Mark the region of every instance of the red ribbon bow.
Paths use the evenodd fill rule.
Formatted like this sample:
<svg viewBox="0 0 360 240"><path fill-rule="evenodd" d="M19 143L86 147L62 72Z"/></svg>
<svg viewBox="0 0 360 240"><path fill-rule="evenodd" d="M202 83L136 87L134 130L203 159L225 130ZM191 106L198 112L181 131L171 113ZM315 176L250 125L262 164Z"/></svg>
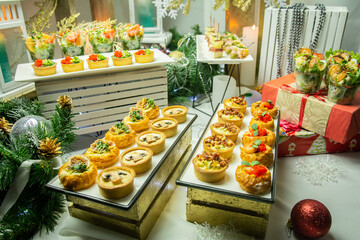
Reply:
<svg viewBox="0 0 360 240"><path fill-rule="evenodd" d="M321 101L324 102L327 97L327 89L322 89L315 93L311 94L304 94L302 98L301 103L299 117L299 122L298 124L300 128L302 126L305 108L306 103L309 96L312 96ZM292 87L286 84L283 84L280 88L286 91L288 91L295 94L303 94L303 93Z"/></svg>

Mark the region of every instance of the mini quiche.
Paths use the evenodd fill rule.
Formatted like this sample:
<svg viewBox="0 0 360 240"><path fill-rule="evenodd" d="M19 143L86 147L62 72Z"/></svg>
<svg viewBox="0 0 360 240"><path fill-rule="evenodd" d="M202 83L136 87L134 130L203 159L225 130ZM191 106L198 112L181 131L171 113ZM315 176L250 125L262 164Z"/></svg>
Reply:
<svg viewBox="0 0 360 240"><path fill-rule="evenodd" d="M121 122L120 122L111 127L107 133L105 135L105 140L112 141L115 143L116 147L121 148L127 147L131 145L135 142L136 133L128 124Z"/></svg>
<svg viewBox="0 0 360 240"><path fill-rule="evenodd" d="M149 119L146 115L145 117L143 110L139 108L131 107L130 110L129 115L126 116L123 120L123 122L131 126L132 129L137 132L144 130L149 128Z"/></svg>
<svg viewBox="0 0 360 240"><path fill-rule="evenodd" d="M154 131L146 131L137 136L136 141L138 147L144 147L148 148L152 150L154 155L155 155L161 152L165 149L165 142L166 136L162 132Z"/></svg>
<svg viewBox="0 0 360 240"><path fill-rule="evenodd" d="M77 56L75 56L72 58L69 56L68 56L61 60L61 64L63 71L67 73L71 72L80 71L84 70L84 60L79 59Z"/></svg>
<svg viewBox="0 0 360 240"><path fill-rule="evenodd" d="M95 181L97 174L97 168L95 164L91 162L88 158L82 155L75 155L70 158L64 165L60 167L58 174L59 179L64 188L69 190L76 191L90 187Z"/></svg>
<svg viewBox="0 0 360 240"><path fill-rule="evenodd" d="M100 193L103 197L111 199L118 199L126 196L132 192L134 187L134 178L136 175L135 171L131 168L115 166L115 167L106 168L97 175L96 180Z"/></svg>
<svg viewBox="0 0 360 240"><path fill-rule="evenodd" d="M133 63L132 58L132 54L128 51L115 51L113 56L110 57L112 57L113 65L116 66L120 66L131 65Z"/></svg>
<svg viewBox="0 0 360 240"><path fill-rule="evenodd" d="M211 153L203 152L202 154L198 154L192 161L194 167L194 171L195 175L200 181L212 183L217 182L221 180L225 177L226 171L226 170L229 166L229 164L227 160L222 158L219 154L215 153Z"/></svg>
<svg viewBox="0 0 360 240"><path fill-rule="evenodd" d="M152 130L157 131L164 133L167 138L176 135L177 131L178 122L174 119L172 118L164 117L154 120L150 125Z"/></svg>
<svg viewBox="0 0 360 240"><path fill-rule="evenodd" d="M224 109L220 109L222 110L218 111L218 122L231 123L232 123L238 127L240 128L244 118L244 116L239 109L230 108L226 108Z"/></svg>
<svg viewBox="0 0 360 240"><path fill-rule="evenodd" d="M149 63L154 61L154 52L148 49L141 49L134 53L135 58L135 62L138 63Z"/></svg>
<svg viewBox="0 0 360 240"><path fill-rule="evenodd" d="M271 174L269 170L263 165L258 162L254 162L250 163L243 160L242 165L237 167L235 175L236 179L239 183L240 187L245 191L252 194L262 194L268 191L271 187Z"/></svg>
<svg viewBox="0 0 360 240"><path fill-rule="evenodd" d="M264 143L270 146L275 142L275 135L272 131L265 128L262 128L257 125L257 123L253 123L249 129L248 131L243 134L242 141L243 145L245 145L251 142L253 142L257 139L261 140Z"/></svg>
<svg viewBox="0 0 360 240"><path fill-rule="evenodd" d="M203 140L203 146L205 151L208 152L214 152L218 154L223 158L226 159L230 159L232 156L233 151L235 146L234 142L227 138L223 135L216 135L216 134L208 137Z"/></svg>
<svg viewBox="0 0 360 240"><path fill-rule="evenodd" d="M56 73L56 63L48 59L44 60L40 59L36 59L34 64L32 64L32 65L35 75L40 76L45 76L52 75Z"/></svg>
<svg viewBox="0 0 360 240"><path fill-rule="evenodd" d="M277 116L277 112L278 112L276 107L271 100L267 100L266 102L257 101L251 105L251 112L254 117L256 117L260 115L264 112L266 111L268 113L274 118Z"/></svg>
<svg viewBox="0 0 360 240"><path fill-rule="evenodd" d="M88 65L89 69L106 68L108 67L108 58L100 54L91 54L87 60Z"/></svg>
<svg viewBox="0 0 360 240"><path fill-rule="evenodd" d="M179 105L172 105L174 106L169 106L162 109L162 115L165 117L169 117L177 120L178 123L182 123L186 121L187 117L187 113L188 109L186 107Z"/></svg>
<svg viewBox="0 0 360 240"><path fill-rule="evenodd" d="M249 125L251 126L255 123L261 128L266 128L270 130L274 129L274 121L270 114L267 113L267 110L260 115L256 116L258 117L253 117L250 121Z"/></svg>
<svg viewBox="0 0 360 240"><path fill-rule="evenodd" d="M231 123L220 123L219 122L212 124L210 127L211 133L212 135L216 134L220 135L224 135L228 138L235 143L236 143L238 137L239 131L240 133L240 128Z"/></svg>
<svg viewBox="0 0 360 240"><path fill-rule="evenodd" d="M142 147L134 147L136 148L131 148L125 151L121 154L120 159L121 166L128 167L134 169L137 175L138 174L145 172L151 168L152 164L152 159L153 153L151 149Z"/></svg>
<svg viewBox="0 0 360 240"><path fill-rule="evenodd" d="M251 142L247 144L240 148L241 152L240 156L243 161L251 162L256 161L260 162L262 164L267 167L271 166L273 162L273 153L272 148L264 143L263 143L258 139L253 142Z"/></svg>
<svg viewBox="0 0 360 240"><path fill-rule="evenodd" d="M139 108L143 110L145 116L146 116L150 119L154 119L158 117L160 113L159 107L156 105L154 100L152 99L147 98L143 98L137 102L136 107Z"/></svg>
<svg viewBox="0 0 360 240"><path fill-rule="evenodd" d="M91 146L87 150L84 155L99 168L102 168L107 167L113 164L118 161L119 153L119 149L118 149L113 141L108 141L103 139L99 139L90 145Z"/></svg>
<svg viewBox="0 0 360 240"><path fill-rule="evenodd" d="M234 97L230 97L232 98L226 99L224 100L224 104L225 108L232 108L239 109L241 113L245 114L246 109L248 105L244 97L240 97L236 96Z"/></svg>

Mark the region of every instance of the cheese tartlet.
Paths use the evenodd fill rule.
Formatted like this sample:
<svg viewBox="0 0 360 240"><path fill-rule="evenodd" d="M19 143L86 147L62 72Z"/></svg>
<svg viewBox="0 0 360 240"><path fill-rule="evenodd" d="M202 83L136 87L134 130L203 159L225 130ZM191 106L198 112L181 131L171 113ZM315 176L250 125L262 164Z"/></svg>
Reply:
<svg viewBox="0 0 360 240"><path fill-rule="evenodd" d="M223 135L216 135L216 134L208 137L203 140L203 146L205 151L208 152L214 152L218 154L223 158L226 159L230 159L232 156L233 151L235 146L234 142L227 138Z"/></svg>
<svg viewBox="0 0 360 240"><path fill-rule="evenodd" d="M134 187L134 178L136 175L135 171L131 168L115 166L115 167L106 168L97 175L96 180L100 193L103 197L111 199L118 199L126 196L132 192Z"/></svg>
<svg viewBox="0 0 360 240"><path fill-rule="evenodd" d="M239 183L241 188L245 191L252 194L262 194L268 191L271 187L271 174L269 170L263 165L258 163L253 164L243 161L241 165L237 167L235 175L236 179Z"/></svg>
<svg viewBox="0 0 360 240"><path fill-rule="evenodd" d="M220 109L222 110L218 111L218 122L231 123L232 123L238 127L240 128L244 118L244 114L238 109L230 108L226 108L224 109Z"/></svg>
<svg viewBox="0 0 360 240"><path fill-rule="evenodd" d="M251 105L251 112L254 117L256 117L260 115L264 112L266 111L268 113L274 118L278 115L277 114L278 111L276 107L271 100L267 100L266 102L257 101Z"/></svg>
<svg viewBox="0 0 360 240"><path fill-rule="evenodd" d="M60 182L64 187L64 188L69 190L76 191L87 188L94 184L97 173L97 169L96 165L89 160L89 159L82 155L75 155L70 158L64 165L60 167L58 174Z"/></svg>
<svg viewBox="0 0 360 240"><path fill-rule="evenodd" d="M152 164L152 159L153 153L151 149L142 147L135 147L125 150L120 156L120 160L121 166L128 167L134 169L137 175L138 174L145 172L151 168Z"/></svg>
<svg viewBox="0 0 360 240"><path fill-rule="evenodd" d="M90 145L90 148L88 148L84 155L99 168L102 168L107 167L113 164L118 161L119 155L119 149L118 149L113 141L109 141L102 139L97 139L95 142Z"/></svg>
<svg viewBox="0 0 360 240"><path fill-rule="evenodd" d="M273 158L274 158L272 149L270 146L263 143L259 140L255 140L254 142L249 142L251 143L247 144L240 148L241 150L240 156L243 161L246 161L250 163L254 161L257 161L264 165L264 166L269 167L273 162Z"/></svg>
<svg viewBox="0 0 360 240"><path fill-rule="evenodd" d="M216 134L220 135L224 135L228 138L235 143L236 143L238 137L239 131L240 133L240 128L231 123L220 123L219 122L212 124L210 127L211 133L212 135Z"/></svg>
<svg viewBox="0 0 360 240"><path fill-rule="evenodd" d="M148 117L144 115L144 112L139 108L131 107L130 110L129 115L126 116L123 120L123 122L131 126L131 127L135 132L139 132L143 130L145 130L149 128L149 122L150 122Z"/></svg>
<svg viewBox="0 0 360 240"><path fill-rule="evenodd" d="M169 106L162 109L162 115L165 117L169 117L175 119L176 119L179 124L185 122L187 118L187 113L188 109L186 107L179 105L172 105L174 106Z"/></svg>
<svg viewBox="0 0 360 240"><path fill-rule="evenodd" d="M232 108L239 109L241 113L245 114L246 109L248 105L244 97L240 97L236 96L234 97L230 97L232 98L226 99L224 101L224 107L227 108Z"/></svg>
<svg viewBox="0 0 360 240"><path fill-rule="evenodd" d="M194 167L194 171L195 175L200 181L212 183L220 181L224 178L226 174L226 170L229 166L229 164L227 160L222 158L219 154L215 153L208 153L204 151L202 154L198 154L192 161Z"/></svg>
<svg viewBox="0 0 360 240"><path fill-rule="evenodd" d="M166 137L164 133L156 131L147 131L142 133L137 136L136 141L138 147L144 147L148 148L152 150L154 155L155 155L161 152L165 149L165 141Z"/></svg>
<svg viewBox="0 0 360 240"><path fill-rule="evenodd" d="M256 117L253 117L250 121L249 125L251 126L255 123L261 128L266 128L270 130L273 130L274 128L274 121L270 114L269 115L266 111Z"/></svg>
<svg viewBox="0 0 360 240"><path fill-rule="evenodd" d="M142 109L144 113L145 116L152 120L158 117L160 113L159 107L156 105L154 100L152 99L147 98L143 98L137 102L136 107Z"/></svg>
<svg viewBox="0 0 360 240"><path fill-rule="evenodd" d="M120 122L110 128L108 132L105 135L105 140L112 141L115 143L116 147L121 148L127 147L132 145L135 141L136 133L128 124L121 122Z"/></svg>
<svg viewBox="0 0 360 240"><path fill-rule="evenodd" d="M175 135L176 135L177 131L178 122L174 119L172 118L165 117L154 120L150 125L151 127L151 130L158 131L164 133L167 138L171 137Z"/></svg>
<svg viewBox="0 0 360 240"><path fill-rule="evenodd" d="M264 128L262 128L258 127L257 123L253 123L249 128L249 130L243 134L242 143L245 145L255 141L257 139L261 140L264 143L270 146L275 142L275 134L271 130Z"/></svg>

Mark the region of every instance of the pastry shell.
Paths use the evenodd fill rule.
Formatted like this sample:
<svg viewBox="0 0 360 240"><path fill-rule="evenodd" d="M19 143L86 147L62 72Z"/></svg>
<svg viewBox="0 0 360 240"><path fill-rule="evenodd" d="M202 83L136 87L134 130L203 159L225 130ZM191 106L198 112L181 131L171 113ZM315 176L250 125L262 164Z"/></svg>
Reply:
<svg viewBox="0 0 360 240"><path fill-rule="evenodd" d="M117 134L110 130L105 134L105 140L112 141L115 143L116 147L121 148L127 147L132 145L135 141L136 136L136 132L127 124L126 124L130 130L130 132L128 133ZM112 128L114 127L116 126L112 126Z"/></svg>
<svg viewBox="0 0 360 240"><path fill-rule="evenodd" d="M100 193L103 197L111 199L118 199L126 196L132 192L134 187L134 178L136 175L135 171L133 169L125 167L116 166L114 167L106 168L97 175L96 180L99 190ZM104 185L100 179L103 173L106 172L116 171L117 170L122 170L127 172L131 175L129 180L125 183L112 186L108 186Z"/></svg>
<svg viewBox="0 0 360 240"><path fill-rule="evenodd" d="M138 135L135 140L137 144L138 147L143 147L151 149L153 151L153 155L155 155L165 150L165 141L166 137L164 133L157 131L147 131ZM141 141L140 140L141 137L148 134L156 134L161 135L161 139L160 140L153 143L145 143Z"/></svg>
<svg viewBox="0 0 360 240"><path fill-rule="evenodd" d="M232 98L227 98L229 99L225 99L223 103L224 103L224 107L227 108L232 108L239 109L241 113L245 114L246 110L246 109L248 105L245 99L243 100L243 104L240 105L235 103L232 103Z"/></svg>
<svg viewBox="0 0 360 240"><path fill-rule="evenodd" d="M57 63L53 64L55 65L43 67L38 67L34 64L32 64L32 65L35 75L40 76L45 76L52 75L56 73L56 67Z"/></svg>
<svg viewBox="0 0 360 240"><path fill-rule="evenodd" d="M268 109L260 105L265 102L257 101L251 105L251 114L255 117L256 117L260 115L265 111L267 111L274 119L277 115L278 111L275 105L273 108L274 109Z"/></svg>
<svg viewBox="0 0 360 240"><path fill-rule="evenodd" d="M238 135L240 132L240 128L238 126L234 125L231 123L219 123L221 124L227 125L231 125L236 128L236 132L234 133L227 133L225 134L218 130L217 131L216 124L219 124L217 123L215 123L210 126L211 134L213 135L217 134L218 135L224 135L229 139L235 143L236 143L238 136Z"/></svg>
<svg viewBox="0 0 360 240"><path fill-rule="evenodd" d="M139 100L136 105L137 108L141 108L145 116L147 116L150 120L154 119L158 117L160 113L159 107L156 104L152 109L151 107L147 109L144 108L144 100L146 103L146 98L142 98L144 99Z"/></svg>
<svg viewBox="0 0 360 240"><path fill-rule="evenodd" d="M262 121L258 118L260 117L253 117L250 121L249 126L251 126L255 123L257 124L259 128L265 128L271 130L275 129L274 128L274 121L272 117L271 121L265 122Z"/></svg>
<svg viewBox="0 0 360 240"><path fill-rule="evenodd" d="M61 64L63 71L67 73L71 72L80 71L84 70L84 60L80 60L82 61L79 63L63 64Z"/></svg>
<svg viewBox="0 0 360 240"><path fill-rule="evenodd" d="M137 122L132 122L132 121L129 115L127 115L123 120L123 122L129 125L130 125L131 129L132 129L136 132L141 132L139 131L145 130L149 128L149 122L150 122L148 117L147 116L143 116L143 119Z"/></svg>
<svg viewBox="0 0 360 240"><path fill-rule="evenodd" d="M204 151L209 152L207 153L211 153L213 152L219 154L219 156L225 159L230 159L232 156L233 151L235 146L234 142L227 138L226 137L227 142L232 146L228 149L224 150L219 150L213 149L207 146L206 141L207 140L215 136L219 136L221 137L225 135L213 135L209 137L208 137L203 140L203 145Z"/></svg>
<svg viewBox="0 0 360 240"><path fill-rule="evenodd" d="M107 167L113 164L118 161L119 157L119 150L116 146L116 145L113 141L109 141L100 139L97 139L95 142L90 145L90 148L88 148L84 155L99 168L102 168ZM94 148L96 148L98 142L101 142L99 141L106 142L109 146L109 152L102 153L100 154L93 151Z"/></svg>
<svg viewBox="0 0 360 240"><path fill-rule="evenodd" d="M227 168L228 168L229 164L228 164L224 167L218 170L208 170L198 167L196 163L197 157L197 155L192 161L194 168L194 173L197 178L201 181L211 183L218 182L220 181L225 177Z"/></svg>
<svg viewBox="0 0 360 240"><path fill-rule="evenodd" d="M244 117L243 113L240 112L240 116L239 118L241 119L227 119L223 117L223 111L226 109L222 109L218 111L218 122L228 123L232 123L238 127L240 128L242 124Z"/></svg>
<svg viewBox="0 0 360 240"><path fill-rule="evenodd" d="M272 148L268 145L264 144L266 145L266 149L265 152L259 152L251 153L247 153L246 149L251 149L252 143L245 145L239 149L241 149L241 151L240 156L243 161L246 161L250 163L254 161L258 161L259 162L268 168L269 167L270 167L273 162L274 155L273 154Z"/></svg>
<svg viewBox="0 0 360 240"><path fill-rule="evenodd" d="M169 117L175 119L176 119L179 124L185 122L187 118L187 113L188 109L186 107L179 105L172 105L174 106L169 106L162 109L162 115L165 117ZM180 108L184 110L182 113L176 114L171 114L165 113L169 110L173 108Z"/></svg>
<svg viewBox="0 0 360 240"><path fill-rule="evenodd" d="M177 134L177 128L178 124L177 120L176 120L172 118L164 117L155 120L151 122L150 127L151 125L151 130L156 131L158 131L164 133L167 138L171 137ZM156 123L160 121L163 121L166 120L173 122L172 126L165 128L158 127L157 128Z"/></svg>
<svg viewBox="0 0 360 240"><path fill-rule="evenodd" d="M125 58L119 58L112 56L110 57L112 57L113 65L116 66L120 66L131 65L133 63L132 58L133 60L132 56Z"/></svg>
<svg viewBox="0 0 360 240"><path fill-rule="evenodd" d="M154 53L155 52L151 51L151 54L145 55L139 55L135 53L134 55L135 57L135 62L138 63L146 63L153 62L154 60Z"/></svg>
<svg viewBox="0 0 360 240"><path fill-rule="evenodd" d="M251 166L243 165L241 165L237 167L235 175L236 179L239 183L241 188L245 191L252 194L262 194L268 191L271 187L271 174L269 170L267 168L267 172L263 175L259 177L253 174L248 174L246 171L247 168L251 168ZM262 166L264 165L259 165Z"/></svg>
<svg viewBox="0 0 360 240"><path fill-rule="evenodd" d="M89 159L82 155L75 155L70 158L65 164L61 166L58 172L59 179L61 184L63 185L65 189L70 189L68 190L76 191L87 188L94 184L96 176L97 176L97 168L95 164L90 161L89 160ZM88 166L87 168L88 170L81 173L73 172L69 169L71 162L74 159L81 159L82 161L86 161Z"/></svg>
<svg viewBox="0 0 360 240"><path fill-rule="evenodd" d="M135 147L125 150L120 156L120 160L121 166L122 166L134 169L137 175L138 174L145 172L151 168L152 164L152 159L153 153L151 149L142 147ZM142 159L136 162L132 162L128 161L124 158L126 154L137 150L141 150L149 152L148 153L148 155Z"/></svg>
<svg viewBox="0 0 360 240"><path fill-rule="evenodd" d="M276 139L275 138L275 134L271 130L264 128L267 132L267 135L265 136L254 136L252 135L252 131L250 130L244 133L242 139L242 144L245 145L249 144L253 142L257 139L261 140L264 143L270 146L274 143Z"/></svg>
<svg viewBox="0 0 360 240"><path fill-rule="evenodd" d="M108 57L106 57L106 59L99 61L90 61L88 58L87 61L89 69L105 68L109 67L108 66Z"/></svg>

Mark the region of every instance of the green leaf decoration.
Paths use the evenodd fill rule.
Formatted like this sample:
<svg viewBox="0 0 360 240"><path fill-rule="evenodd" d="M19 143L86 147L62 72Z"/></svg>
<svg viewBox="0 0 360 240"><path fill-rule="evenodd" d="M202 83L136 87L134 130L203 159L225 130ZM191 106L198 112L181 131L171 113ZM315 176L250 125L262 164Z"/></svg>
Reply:
<svg viewBox="0 0 360 240"><path fill-rule="evenodd" d="M96 149L99 153L108 152L110 151L109 146L108 144L101 141L99 141L98 143L97 141Z"/></svg>
<svg viewBox="0 0 360 240"><path fill-rule="evenodd" d="M256 129L253 133L253 136L258 136L259 135L259 131L257 130Z"/></svg>
<svg viewBox="0 0 360 240"><path fill-rule="evenodd" d="M240 95L240 97L250 97L254 94L250 93L247 93Z"/></svg>
<svg viewBox="0 0 360 240"><path fill-rule="evenodd" d="M262 116L266 116L265 115L267 112L268 111L264 111L262 114Z"/></svg>
<svg viewBox="0 0 360 240"><path fill-rule="evenodd" d="M253 166L261 164L259 161L252 161L251 164L251 166Z"/></svg>
<svg viewBox="0 0 360 240"><path fill-rule="evenodd" d="M242 161L241 163L242 165L251 166L251 164L250 163L246 161Z"/></svg>
<svg viewBox="0 0 360 240"><path fill-rule="evenodd" d="M253 148L257 149L258 147L258 145L252 145Z"/></svg>
<svg viewBox="0 0 360 240"><path fill-rule="evenodd" d="M268 103L272 104L274 103L270 100L267 100Z"/></svg>
<svg viewBox="0 0 360 240"><path fill-rule="evenodd" d="M257 139L254 141L255 146L256 145L260 145L262 143L261 140Z"/></svg>
<svg viewBox="0 0 360 240"><path fill-rule="evenodd" d="M251 127L253 130L257 130L258 128L258 127L257 123L255 123L251 125Z"/></svg>

